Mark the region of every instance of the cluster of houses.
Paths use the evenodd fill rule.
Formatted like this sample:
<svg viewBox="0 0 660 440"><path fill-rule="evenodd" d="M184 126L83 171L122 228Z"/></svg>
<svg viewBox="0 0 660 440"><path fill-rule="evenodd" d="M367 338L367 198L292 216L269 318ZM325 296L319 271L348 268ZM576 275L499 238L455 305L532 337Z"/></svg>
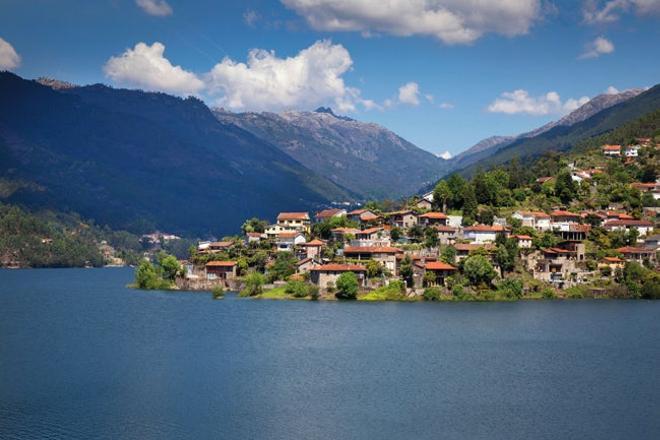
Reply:
<svg viewBox="0 0 660 440"><path fill-rule="evenodd" d="M427 207L428 198L422 198L416 210L409 209L380 214L365 209L349 210L338 208L326 209L317 213L312 220L308 212L283 212L278 215L276 222L265 228L264 232L248 232L244 239L246 244L268 241L275 256L277 252L292 252L297 258L297 272L306 276L322 290L331 288L343 272L355 272L362 287L369 287L370 283L381 283L400 276L402 262L408 255L413 267L413 283L416 288L444 283L445 279L457 270L456 266L438 260L438 249L402 246L408 242L407 231L418 225L436 232L438 244L455 247L457 263L466 258L473 252L480 249L492 257L498 235L503 234L517 241L522 260L534 278L551 283L559 288L566 288L584 281L595 274L585 266L585 241L593 224L612 231L628 231L634 229L638 232L640 243L636 246L628 246L617 250L622 257L605 259L599 264L616 269L628 261L655 261L658 248L658 235L651 235L654 228L653 222L636 219L623 212L605 211L575 212L556 210L549 213L537 211L517 211L511 216L522 224L540 232L551 232L557 236L559 242L556 246L534 250L532 237L528 235L513 235L506 219L496 217L493 225L482 224L462 226L462 217L433 211L417 212ZM227 281L237 277L237 261L209 261L205 268L205 277L209 280ZM334 217L345 217L357 226L333 228L328 241L311 237L312 223L325 221ZM237 244L231 241L199 242L198 253L202 254L226 251ZM376 281L367 278L367 264L371 261L377 262L385 275ZM338 250L329 258L323 250L332 244ZM396 241L392 237L392 231L396 228L401 234ZM417 249L403 250L402 247Z"/></svg>

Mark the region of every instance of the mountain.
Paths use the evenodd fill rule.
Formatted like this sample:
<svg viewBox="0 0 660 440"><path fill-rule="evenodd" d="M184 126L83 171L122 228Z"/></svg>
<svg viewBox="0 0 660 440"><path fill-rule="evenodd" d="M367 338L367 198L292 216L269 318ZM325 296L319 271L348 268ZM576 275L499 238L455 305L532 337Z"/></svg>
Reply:
<svg viewBox="0 0 660 440"><path fill-rule="evenodd" d="M514 136L491 136L481 141L454 157L451 161L450 165L453 170L462 169L478 162L504 148L508 146L516 140L538 136L550 130L555 127L562 126L569 127L583 121L604 110L620 103L628 100L638 95L644 91L643 89L630 89L617 93L609 93L598 95L572 112L558 120L552 121L534 130Z"/></svg>
<svg viewBox="0 0 660 440"><path fill-rule="evenodd" d="M236 232L245 218L253 216L272 218L279 210L311 210L335 200L345 200L354 197L352 193L313 172L272 145L235 125L219 121L201 100L193 98L181 99L164 94L112 88L101 85L78 87L51 87L5 72L0 74L0 188L0 200L33 208L72 211L112 227L138 232L157 229L180 233L221 235Z"/></svg>
<svg viewBox="0 0 660 440"><path fill-rule="evenodd" d="M479 159L479 163L474 163L460 170L461 174L469 175L475 172L478 167L488 167L501 164L517 157L524 163L529 160L540 156L544 153L550 151L568 151L580 142L592 137L604 134L624 124L631 122L660 108L660 85L657 85L633 97L606 108L571 125L564 125L558 124L546 131L535 136L518 138L488 155ZM590 113L585 111L585 115Z"/></svg>
<svg viewBox="0 0 660 440"><path fill-rule="evenodd" d="M255 113L233 113L218 109L213 112L220 121L237 125L258 137L269 141L290 156L315 172L365 198L396 198L410 193L422 186L438 179L447 168L446 161L416 146L379 125L357 121L348 117L338 116L330 109L322 107L313 112Z"/></svg>

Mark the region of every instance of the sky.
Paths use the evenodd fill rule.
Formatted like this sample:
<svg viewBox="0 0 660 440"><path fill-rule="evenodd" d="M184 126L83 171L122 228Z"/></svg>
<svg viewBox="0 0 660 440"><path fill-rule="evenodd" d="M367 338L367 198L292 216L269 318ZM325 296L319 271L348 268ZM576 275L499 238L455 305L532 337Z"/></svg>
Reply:
<svg viewBox="0 0 660 440"><path fill-rule="evenodd" d="M660 82L660 0L387 0L248 0L240 1L200 0L0 0L0 70L10 70L25 78L50 77L82 85L96 83L164 92L180 96L195 95L211 105L234 111L267 111L312 110L322 105L359 120L379 123L430 152L456 154L488 136L519 134L561 117L598 94L638 87L649 87Z"/></svg>

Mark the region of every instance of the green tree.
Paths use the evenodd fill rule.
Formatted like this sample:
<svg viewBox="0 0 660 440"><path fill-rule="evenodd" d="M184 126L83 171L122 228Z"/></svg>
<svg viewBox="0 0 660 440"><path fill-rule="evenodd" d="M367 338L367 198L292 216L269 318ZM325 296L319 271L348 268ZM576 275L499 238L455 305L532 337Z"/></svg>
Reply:
<svg viewBox="0 0 660 440"><path fill-rule="evenodd" d="M495 278L496 273L493 267L486 257L482 255L472 255L465 260L463 266L463 272L472 285L478 286L481 285L490 285L491 281Z"/></svg>
<svg viewBox="0 0 660 440"><path fill-rule="evenodd" d="M142 260L136 270L135 277L135 283L139 289L159 289L163 287L163 281L158 271L150 261L146 260Z"/></svg>
<svg viewBox="0 0 660 440"><path fill-rule="evenodd" d="M576 187L571 175L570 171L566 170L562 170L557 176L555 183L554 192L557 197L565 204L569 203L575 198L577 191Z"/></svg>
<svg viewBox="0 0 660 440"><path fill-rule="evenodd" d="M456 260L456 249L452 246L444 246L441 251L440 254L440 260L448 264L454 265Z"/></svg>
<svg viewBox="0 0 660 440"><path fill-rule="evenodd" d="M433 194L433 203L437 208L442 210L442 212L446 212L447 206L447 202L451 199L452 195L451 189L449 185L446 180L441 180L434 189Z"/></svg>
<svg viewBox="0 0 660 440"><path fill-rule="evenodd" d="M289 252L278 252L275 261L271 267L269 268L268 275L270 281L283 280L295 273L296 269L296 264L297 260L293 254Z"/></svg>
<svg viewBox="0 0 660 440"><path fill-rule="evenodd" d="M160 253L158 257L158 261L160 266L162 270L162 277L167 280L174 281L177 276L182 273L182 267L178 261L174 256Z"/></svg>
<svg viewBox="0 0 660 440"><path fill-rule="evenodd" d="M464 190L463 197L463 225L471 225L475 220L477 215L478 207L478 203L475 191L474 185L470 184L466 184Z"/></svg>
<svg viewBox="0 0 660 440"><path fill-rule="evenodd" d="M397 227L395 227L391 229L390 233L390 237L394 242L398 241L401 237L401 230Z"/></svg>
<svg viewBox="0 0 660 440"><path fill-rule="evenodd" d="M382 276L383 274L383 266L377 261L373 260L370 260L366 263L367 275L370 278L377 278Z"/></svg>
<svg viewBox="0 0 660 440"><path fill-rule="evenodd" d="M336 297L342 299L356 299L359 288L358 278L355 273L351 272L344 272L337 278L336 285Z"/></svg>
<svg viewBox="0 0 660 440"><path fill-rule="evenodd" d="M267 220L262 220L254 217L245 221L241 228L244 234L250 232L254 232L263 233L269 224Z"/></svg>
<svg viewBox="0 0 660 440"><path fill-rule="evenodd" d="M401 263L399 272L401 277L403 278L406 283L408 287L411 287L413 283L413 269L412 265L413 263L411 258L409 255L405 255Z"/></svg>
<svg viewBox="0 0 660 440"><path fill-rule="evenodd" d="M438 231L431 227L429 227L424 230L425 242L425 247L430 248L434 248L438 246L439 240L438 235Z"/></svg>

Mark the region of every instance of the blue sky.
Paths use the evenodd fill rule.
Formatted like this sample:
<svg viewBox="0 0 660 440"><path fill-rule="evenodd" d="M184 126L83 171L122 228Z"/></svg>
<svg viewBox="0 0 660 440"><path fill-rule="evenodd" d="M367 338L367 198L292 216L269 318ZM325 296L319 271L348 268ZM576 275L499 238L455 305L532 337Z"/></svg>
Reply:
<svg viewBox="0 0 660 440"><path fill-rule="evenodd" d="M437 153L449 150L453 155L487 136L520 133L553 120L610 87L622 90L633 87L647 87L660 82L660 0L557 1L525 0L498 1L486 6L476 0L395 0L388 9L377 0L300 0L224 2L217 0L77 0L0 0L0 67L28 78L47 76L82 84L101 82L117 86L164 91L178 95L196 94L211 104L235 110L309 110L324 104L360 120L378 122L423 148ZM254 54L253 64L247 63L249 50L257 48L267 51Z"/></svg>

